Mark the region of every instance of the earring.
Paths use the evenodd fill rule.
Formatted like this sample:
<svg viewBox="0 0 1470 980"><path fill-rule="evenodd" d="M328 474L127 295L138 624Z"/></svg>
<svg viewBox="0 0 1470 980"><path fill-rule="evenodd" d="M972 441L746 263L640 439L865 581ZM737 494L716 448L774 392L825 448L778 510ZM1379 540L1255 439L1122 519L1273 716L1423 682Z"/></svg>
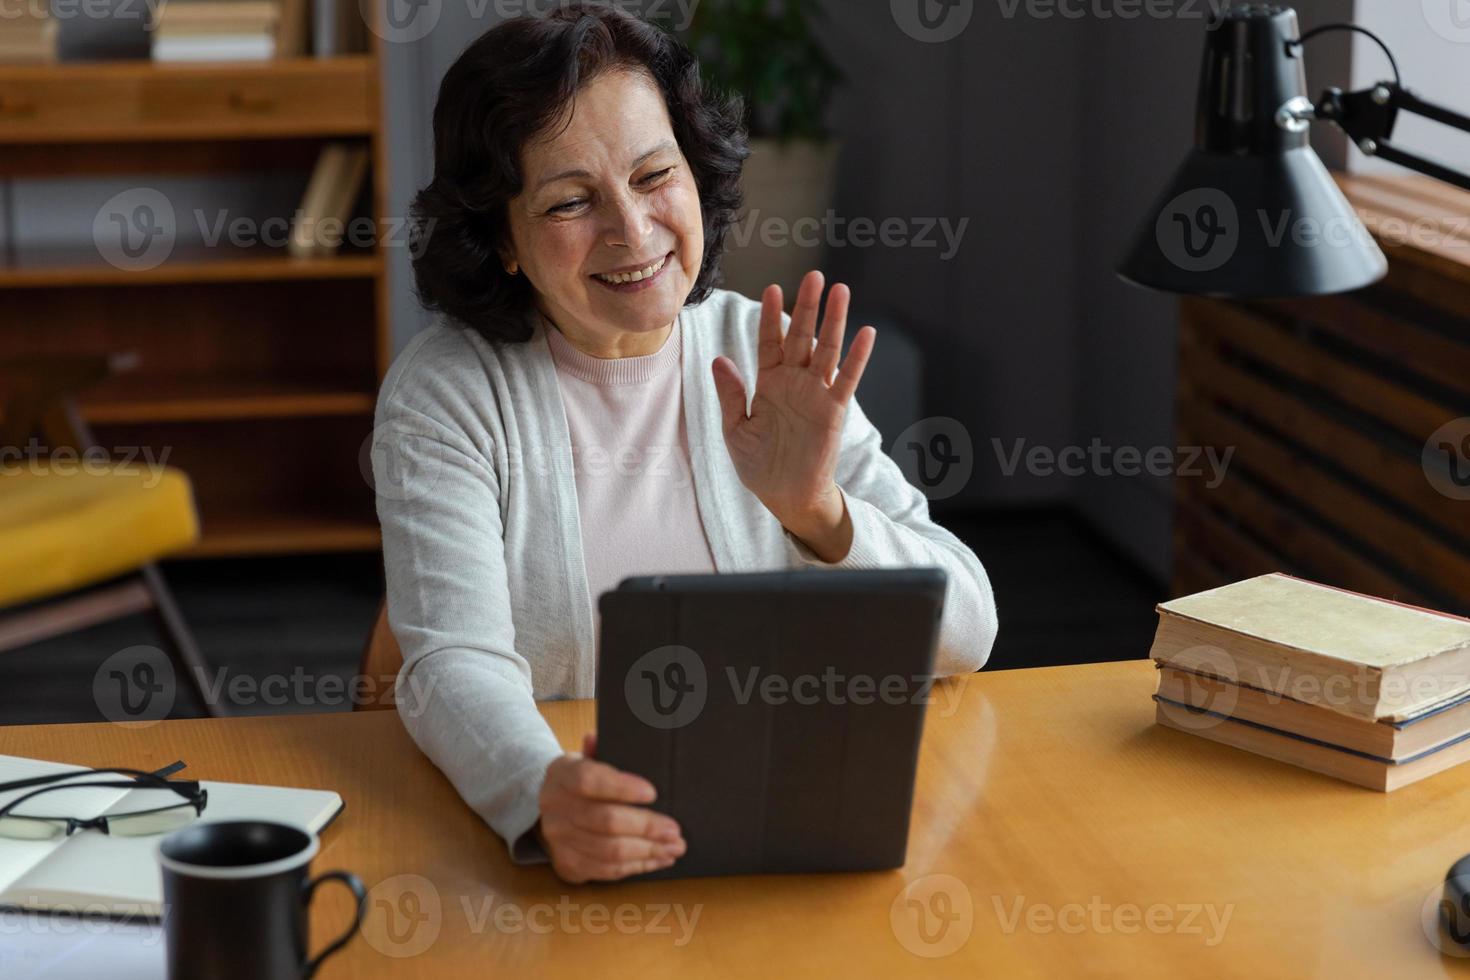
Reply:
<svg viewBox="0 0 1470 980"><path fill-rule="evenodd" d="M512 276L518 275L519 271L518 263L512 263L507 269L508 274Z"/></svg>

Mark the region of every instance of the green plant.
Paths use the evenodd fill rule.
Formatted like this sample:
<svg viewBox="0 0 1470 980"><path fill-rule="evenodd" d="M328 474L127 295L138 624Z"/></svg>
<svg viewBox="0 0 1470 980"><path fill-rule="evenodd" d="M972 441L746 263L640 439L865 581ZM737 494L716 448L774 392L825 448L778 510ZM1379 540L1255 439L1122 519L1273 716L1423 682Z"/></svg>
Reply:
<svg viewBox="0 0 1470 980"><path fill-rule="evenodd" d="M683 38L699 58L704 79L722 90L740 92L746 99L746 123L752 138L793 139L826 139L826 112L832 93L846 78L817 40L819 25L825 18L818 0L699 0Z"/></svg>

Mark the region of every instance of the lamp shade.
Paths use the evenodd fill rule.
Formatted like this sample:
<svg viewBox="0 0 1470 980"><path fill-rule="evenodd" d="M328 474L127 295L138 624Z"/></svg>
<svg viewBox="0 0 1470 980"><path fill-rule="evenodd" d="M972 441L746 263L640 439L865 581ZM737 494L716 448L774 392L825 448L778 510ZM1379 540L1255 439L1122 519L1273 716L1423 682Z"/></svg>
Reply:
<svg viewBox="0 0 1470 980"><path fill-rule="evenodd" d="M1171 292L1230 297L1269 297L1343 292L1368 285L1387 273L1387 261L1308 142L1307 120L1294 114L1311 109L1305 95L1305 78L1295 11L1288 7L1254 4L1230 8L1212 26L1206 40L1200 79L1194 147L1143 219L1118 275L1135 284Z"/></svg>

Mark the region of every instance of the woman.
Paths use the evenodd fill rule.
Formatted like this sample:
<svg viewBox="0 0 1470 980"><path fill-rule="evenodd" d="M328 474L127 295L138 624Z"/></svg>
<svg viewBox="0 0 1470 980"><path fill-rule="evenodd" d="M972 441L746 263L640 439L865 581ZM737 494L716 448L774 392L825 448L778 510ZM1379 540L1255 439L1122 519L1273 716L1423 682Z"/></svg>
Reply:
<svg viewBox="0 0 1470 980"><path fill-rule="evenodd" d="M939 565L950 575L936 669L945 674L977 670L989 655L997 621L987 576L971 550L928 519L926 499L903 479L853 397L877 333L864 326L839 364L850 291L833 286L818 337L816 319L825 284L817 271L804 278L789 319L776 284L757 302L713 287L747 152L739 101L718 99L702 87L693 56L672 37L608 6L575 2L546 17L509 20L472 43L446 75L434 110L435 174L413 203L416 225L427 234L414 265L420 299L448 321L416 336L391 368L380 393L373 456L392 627L405 655L400 710L410 734L523 863L548 860L567 881L617 878L668 866L686 849L676 823L651 809L652 784L594 760L590 735L580 753L564 754L536 709L535 699L593 696L596 659L595 597L630 574Z"/></svg>

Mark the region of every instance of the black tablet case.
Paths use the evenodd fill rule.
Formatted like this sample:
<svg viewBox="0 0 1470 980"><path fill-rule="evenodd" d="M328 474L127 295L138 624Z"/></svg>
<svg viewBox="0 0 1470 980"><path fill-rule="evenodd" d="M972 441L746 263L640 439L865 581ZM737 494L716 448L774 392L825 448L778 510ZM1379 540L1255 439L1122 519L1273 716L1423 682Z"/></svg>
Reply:
<svg viewBox="0 0 1470 980"><path fill-rule="evenodd" d="M644 877L886 869L904 864L916 766L947 578L940 567L871 570L822 570L629 578L599 597L601 644L597 686L598 759L651 780L659 792L654 808L678 820L689 848L673 867ZM624 692L629 670L648 652L673 644L694 651L704 668L705 705L690 722L665 730L644 723ZM875 680L871 703L857 704L861 691L835 699L822 695L778 704L760 696L760 679L773 674L789 679L804 675L822 676L829 666L846 678L865 674ZM901 697L880 698L881 679L892 674L907 678ZM756 688L747 688L756 668Z"/></svg>

